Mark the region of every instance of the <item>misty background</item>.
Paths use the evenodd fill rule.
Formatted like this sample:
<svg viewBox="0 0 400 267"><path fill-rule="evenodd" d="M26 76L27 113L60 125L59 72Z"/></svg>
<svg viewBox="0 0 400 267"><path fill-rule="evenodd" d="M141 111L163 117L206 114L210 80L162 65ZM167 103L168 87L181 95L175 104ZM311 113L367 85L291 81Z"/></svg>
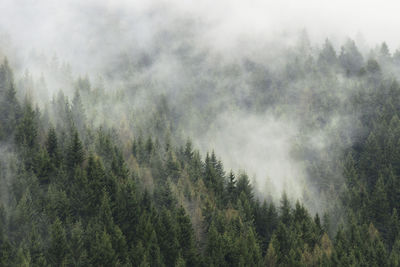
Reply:
<svg viewBox="0 0 400 267"><path fill-rule="evenodd" d="M344 44L351 46L350 38L355 41L365 60L380 53L381 41L385 40L393 56L400 43L400 37L397 33L400 25L394 2L364 1L243 1L133 1L65 1L3 0L0 4L0 53L7 58L14 69L22 100L27 95L33 97L34 101L56 125L58 118L49 109L50 102L55 106L61 90L70 100L74 98L76 81L105 97L84 110L89 122L96 126L104 124L120 130L120 136L126 139L133 138L144 132L159 134L159 129L146 128L145 122L152 119L151 114L163 113L171 124L159 126L179 144L190 137L203 154L213 149L226 165L226 169L245 170L252 179L257 192L262 197L272 196L276 200L285 190L292 199L301 199L313 211L319 211L327 206L330 198L316 190L321 186L316 181L318 166L311 170L308 163L331 165L329 169L340 169L335 159L342 157L343 150L353 142L352 138L362 132L355 123L360 115L341 108L352 95L347 88L353 88L355 81L344 74L325 75L323 82L320 74L290 77L290 68L307 67L308 60L316 61L328 38L338 56ZM332 110L308 110L308 96L319 94L332 103ZM332 171L333 195L343 182L340 172ZM254 100L257 90L269 90L267 96ZM394 67L390 69L391 75L398 76L399 70ZM165 100L169 108L160 110L159 105ZM335 146L337 138L341 138L342 147ZM343 133L340 137L332 132Z"/></svg>

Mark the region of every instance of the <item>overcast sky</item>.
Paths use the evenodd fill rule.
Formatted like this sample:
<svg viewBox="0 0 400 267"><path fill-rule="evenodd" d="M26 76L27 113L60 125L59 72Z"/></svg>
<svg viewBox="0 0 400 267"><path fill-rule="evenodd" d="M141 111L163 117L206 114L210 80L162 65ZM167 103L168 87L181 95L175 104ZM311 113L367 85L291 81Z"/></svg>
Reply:
<svg viewBox="0 0 400 267"><path fill-rule="evenodd" d="M101 9L116 13L121 12L126 16L139 17L155 7L166 7L170 10L168 14L190 16L209 23L209 30L208 34L219 42L233 39L237 36L244 34L264 36L270 36L277 33L297 31L302 28L306 28L312 38L319 40L328 37L338 37L349 36L355 38L358 33L362 33L366 41L374 45L386 40L392 49L400 47L400 18L399 14L400 6L399 1L357 0L278 0L204 0L200 1L192 0L171 0L167 1L143 0L102 0L98 1L90 0L81 1L75 0L54 1L48 0L0 0L0 24L2 28L12 32L15 39L27 44L56 43L68 32L78 31L84 17L94 17L93 23L102 23L102 17L105 13L95 13ZM148 24L148 31L154 30L158 24L162 24L162 20L152 24ZM71 38L83 38L75 35L71 33Z"/></svg>

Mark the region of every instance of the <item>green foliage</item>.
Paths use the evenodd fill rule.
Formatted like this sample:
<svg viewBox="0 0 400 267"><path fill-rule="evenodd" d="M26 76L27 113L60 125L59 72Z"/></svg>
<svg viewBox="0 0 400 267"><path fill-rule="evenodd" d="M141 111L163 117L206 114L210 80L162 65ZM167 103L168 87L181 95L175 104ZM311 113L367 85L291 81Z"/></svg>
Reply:
<svg viewBox="0 0 400 267"><path fill-rule="evenodd" d="M241 68L249 70L249 94L230 107L243 106L259 111L272 110L284 118L294 104L304 122L301 132L313 132L321 128L332 127L332 144L327 144L326 152L334 155L313 154L307 142L293 149L295 156L301 157L315 193L325 196L326 203L315 203L315 207L328 207L323 219L307 210L308 202L295 201L284 192L279 204L268 198L262 200L245 171L225 173L223 161L212 151L203 157L190 140L182 143L179 120L189 120L180 109L190 112L192 103L180 107L163 94L144 120L127 118L131 113L121 115L120 128L110 129L106 123L97 129L88 122L96 116L90 115L90 102L107 107L110 96L122 102L125 93L130 101L129 92L110 93L93 88L88 77L77 79L72 103L62 92L53 101L50 110L54 118L45 118L28 98L21 106L14 86L13 75L7 61L0 66L0 147L5 155L0 161L0 266L375 266L399 266L400 256L400 224L398 212L400 208L400 88L397 82L387 78L387 63L394 59L385 45L381 46L377 57L372 56L366 62L353 41L349 40L342 48L338 56L328 39L316 55L312 55L310 46L304 39L297 58L277 74L251 62L225 70L227 77ZM199 121L205 124L212 122L219 109L206 104L199 108ZM355 121L354 131L348 133L347 125L334 127L334 118L345 114ZM336 95L333 88L346 86L348 96ZM307 99L297 106L292 99L299 97ZM197 96L189 89L187 98ZM16 155L7 159L7 153Z"/></svg>
<svg viewBox="0 0 400 267"><path fill-rule="evenodd" d="M32 107L30 102L26 102L24 106L23 113L22 117L17 127L15 139L17 144L27 147L29 149L34 149L37 144L37 132L38 130L36 114Z"/></svg>
<svg viewBox="0 0 400 267"><path fill-rule="evenodd" d="M48 257L52 265L57 266L66 266L67 264L67 258L69 251L66 235L64 228L61 222L57 217L56 219L51 227L50 234L50 243L48 251Z"/></svg>
<svg viewBox="0 0 400 267"><path fill-rule="evenodd" d="M71 140L67 151L67 166L71 172L72 171L76 168L75 167L79 166L83 163L84 157L84 153L82 144L77 131L75 129L72 134Z"/></svg>

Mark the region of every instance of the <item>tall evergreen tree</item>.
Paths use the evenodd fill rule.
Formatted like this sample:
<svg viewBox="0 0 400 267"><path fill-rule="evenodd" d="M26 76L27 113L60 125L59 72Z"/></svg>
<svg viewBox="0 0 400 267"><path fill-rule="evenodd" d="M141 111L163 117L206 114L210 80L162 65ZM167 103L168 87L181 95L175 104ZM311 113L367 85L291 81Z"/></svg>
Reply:
<svg viewBox="0 0 400 267"><path fill-rule="evenodd" d="M67 243L66 234L63 226L61 222L57 217L51 228L50 239L50 245L48 251L48 255L51 263L55 266L67 266L67 258L69 251L68 245Z"/></svg>

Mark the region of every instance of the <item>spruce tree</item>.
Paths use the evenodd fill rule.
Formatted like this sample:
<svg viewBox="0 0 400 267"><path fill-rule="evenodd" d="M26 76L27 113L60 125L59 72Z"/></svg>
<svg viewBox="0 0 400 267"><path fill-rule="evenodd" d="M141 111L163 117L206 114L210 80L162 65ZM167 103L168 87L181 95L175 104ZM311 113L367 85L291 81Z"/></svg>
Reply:
<svg viewBox="0 0 400 267"><path fill-rule="evenodd" d="M66 234L63 226L61 222L57 217L51 227L50 236L50 243L48 251L48 255L50 263L55 266L66 266L67 264L67 257L69 252L69 248L67 243Z"/></svg>

